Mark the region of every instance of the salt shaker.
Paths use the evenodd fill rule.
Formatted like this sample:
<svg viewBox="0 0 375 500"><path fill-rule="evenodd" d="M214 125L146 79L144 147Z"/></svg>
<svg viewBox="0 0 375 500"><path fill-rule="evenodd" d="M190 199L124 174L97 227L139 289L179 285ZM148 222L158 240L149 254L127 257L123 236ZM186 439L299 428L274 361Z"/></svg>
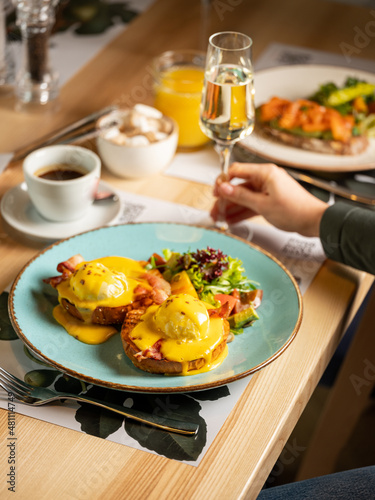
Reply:
<svg viewBox="0 0 375 500"><path fill-rule="evenodd" d="M50 67L49 56L49 43L51 31L55 21L55 6L59 0L14 0L17 9L16 13L17 19L17 23L21 31L23 50L23 61L16 78L15 93L20 103L45 104L57 98L59 92L58 77L58 73Z"/></svg>

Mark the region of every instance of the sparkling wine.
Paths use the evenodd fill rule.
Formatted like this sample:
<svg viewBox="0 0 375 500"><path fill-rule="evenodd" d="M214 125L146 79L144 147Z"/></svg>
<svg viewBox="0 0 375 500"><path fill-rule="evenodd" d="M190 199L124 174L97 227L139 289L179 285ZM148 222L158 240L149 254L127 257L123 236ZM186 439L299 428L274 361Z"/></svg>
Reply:
<svg viewBox="0 0 375 500"><path fill-rule="evenodd" d="M227 144L238 140L251 133L254 127L254 98L253 75L247 68L235 65L220 65L212 68L206 76L206 80L202 100L201 120L200 123L202 129L206 135L218 143Z"/></svg>

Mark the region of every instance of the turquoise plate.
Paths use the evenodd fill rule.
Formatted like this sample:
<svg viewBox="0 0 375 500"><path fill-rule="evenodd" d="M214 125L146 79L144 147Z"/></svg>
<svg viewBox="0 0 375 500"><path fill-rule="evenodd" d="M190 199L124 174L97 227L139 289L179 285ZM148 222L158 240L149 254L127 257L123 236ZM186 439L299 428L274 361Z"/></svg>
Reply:
<svg viewBox="0 0 375 500"><path fill-rule="evenodd" d="M9 299L9 308L12 324L21 339L34 353L59 370L84 381L111 388L137 392L189 392L221 386L249 375L272 362L289 346L299 329L302 317L302 305L301 296L296 282L284 266L268 253L237 237L194 226L166 223L142 223L106 227L80 234L53 244L38 254L21 271L13 284ZM126 256L138 260L147 260L153 252L160 253L165 247L180 252L206 248L208 245L243 261L247 277L259 283L264 292L262 303L258 311L261 318L230 343L228 356L220 366L210 372L188 376L169 376L149 374L134 367L123 351L120 335L116 335L104 344L88 345L80 342L68 335L64 329L55 322L52 316L53 306L47 295L51 293L50 287L43 283L43 279L56 275L56 265L79 252L87 261L110 255Z"/></svg>

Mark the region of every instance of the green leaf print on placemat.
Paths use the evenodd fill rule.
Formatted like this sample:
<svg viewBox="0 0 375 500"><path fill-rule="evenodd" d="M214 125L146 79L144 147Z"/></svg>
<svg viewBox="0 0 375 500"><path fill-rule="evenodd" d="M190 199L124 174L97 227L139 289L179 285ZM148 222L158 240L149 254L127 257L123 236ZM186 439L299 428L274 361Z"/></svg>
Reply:
<svg viewBox="0 0 375 500"><path fill-rule="evenodd" d="M79 409L73 410L75 420L79 425L82 432L105 439L122 430L144 448L171 459L189 461L197 461L207 441L207 424L201 414L202 406L199 401L214 401L230 396L230 392L227 386L194 393L174 394L148 394L119 391L88 384L82 381L62 373L36 357L24 344L20 350L18 361L25 369L24 380L32 385L40 387L51 387L58 391L86 395L100 400L118 404L152 413L156 413L160 416L164 414L171 418L199 423L199 432L195 438L185 436L160 430L126 418L120 415L86 403L78 403ZM0 340L7 342L16 340L21 343L11 325L8 313L8 292L3 292L0 296ZM38 307L50 315L51 305L55 305L57 299L52 295L43 292L37 296ZM36 366L31 371L30 362Z"/></svg>

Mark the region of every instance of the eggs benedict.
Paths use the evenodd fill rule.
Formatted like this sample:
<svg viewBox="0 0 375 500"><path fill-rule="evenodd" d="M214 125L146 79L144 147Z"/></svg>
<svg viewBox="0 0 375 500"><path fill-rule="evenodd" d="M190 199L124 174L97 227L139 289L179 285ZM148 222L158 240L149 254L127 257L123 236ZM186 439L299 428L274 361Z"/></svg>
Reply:
<svg viewBox="0 0 375 500"><path fill-rule="evenodd" d="M129 258L112 256L89 261L85 261L82 256L75 256L57 266L62 275L44 280L57 289L59 305L54 308L53 313L55 320L65 328L70 335L85 343L96 344L106 341L109 337L118 332L118 325L121 325L129 311L134 308L145 310L149 305L162 303L170 295L170 286L161 276L157 270L146 271L143 263Z"/></svg>
<svg viewBox="0 0 375 500"><path fill-rule="evenodd" d="M225 358L227 354L227 347L226 343L230 328L221 308L217 309L188 294L176 294L169 297L160 305L152 305L145 311L134 309L126 317L121 330L121 336L125 352L135 366L145 371L153 373L176 375L189 375L211 370L219 365Z"/></svg>

